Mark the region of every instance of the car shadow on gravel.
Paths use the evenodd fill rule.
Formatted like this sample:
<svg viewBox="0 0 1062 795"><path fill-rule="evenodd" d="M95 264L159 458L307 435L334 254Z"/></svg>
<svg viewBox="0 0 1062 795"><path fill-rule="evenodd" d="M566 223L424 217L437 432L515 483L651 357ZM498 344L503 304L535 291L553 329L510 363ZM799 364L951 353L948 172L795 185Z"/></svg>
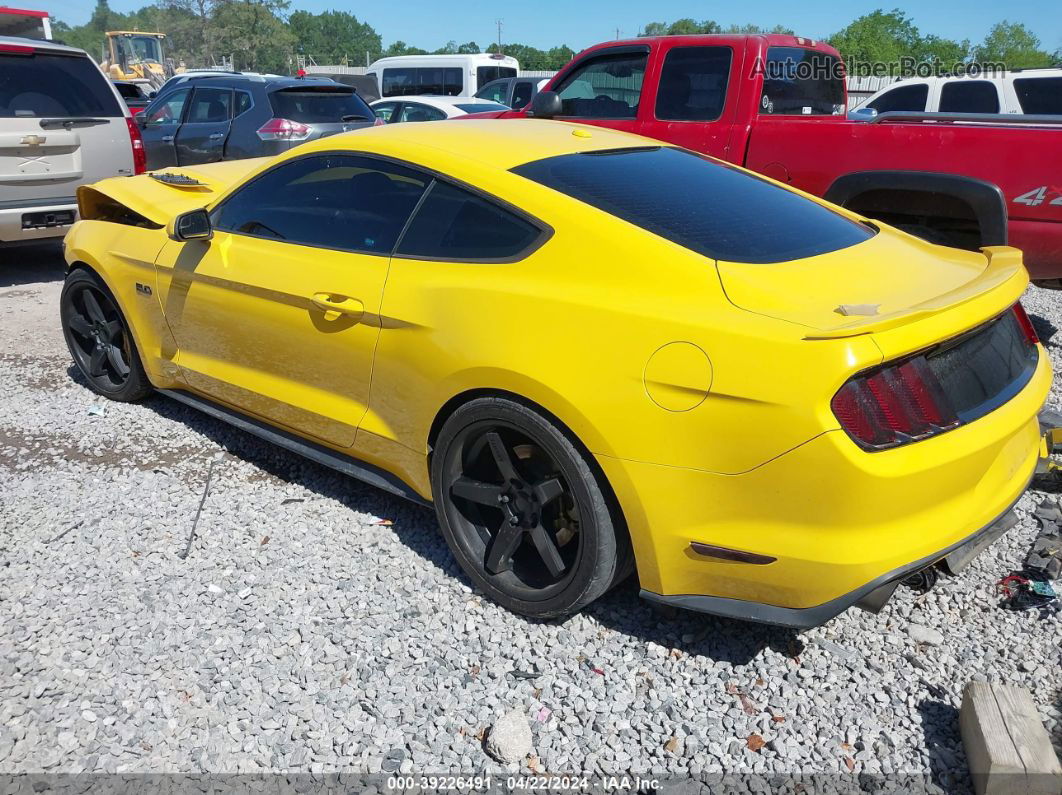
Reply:
<svg viewBox="0 0 1062 795"><path fill-rule="evenodd" d="M0 289L26 284L63 280L65 276L65 265L61 245L58 240L29 244L22 244L0 247Z"/></svg>
<svg viewBox="0 0 1062 795"><path fill-rule="evenodd" d="M1058 330L1056 326L1049 320L1041 316L1034 313L1029 313L1030 320L1041 342L1047 347L1057 347L1058 343L1054 342L1053 339Z"/></svg>
<svg viewBox="0 0 1062 795"><path fill-rule="evenodd" d="M323 497L334 499L352 511L367 513L393 521L392 529L403 544L440 570L474 588L455 561L440 533L432 510L395 497L258 438L164 396L156 394L142 404L163 418L182 424L206 437L233 455L261 469L264 477L298 485ZM638 596L637 576L633 576L583 611L606 628L671 650L728 662L737 666L746 665L768 648L795 659L803 650L803 644L793 630L731 620L687 611L656 607ZM71 378L83 384L80 374L71 366ZM563 627L563 622L553 622L548 622Z"/></svg>

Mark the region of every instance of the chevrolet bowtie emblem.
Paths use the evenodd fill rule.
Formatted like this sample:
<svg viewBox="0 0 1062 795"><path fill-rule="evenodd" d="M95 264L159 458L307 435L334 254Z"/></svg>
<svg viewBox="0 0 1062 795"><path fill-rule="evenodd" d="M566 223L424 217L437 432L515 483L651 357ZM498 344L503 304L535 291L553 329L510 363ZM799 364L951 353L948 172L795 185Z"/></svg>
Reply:
<svg viewBox="0 0 1062 795"><path fill-rule="evenodd" d="M30 146L38 146L45 143L47 137L34 134L24 136L21 140L21 143Z"/></svg>

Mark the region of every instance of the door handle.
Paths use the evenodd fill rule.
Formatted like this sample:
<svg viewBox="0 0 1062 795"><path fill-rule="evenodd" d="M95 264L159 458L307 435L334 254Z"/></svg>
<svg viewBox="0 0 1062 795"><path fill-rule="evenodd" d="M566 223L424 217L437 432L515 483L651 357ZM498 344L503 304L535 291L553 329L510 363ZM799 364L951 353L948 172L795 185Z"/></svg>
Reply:
<svg viewBox="0 0 1062 795"><path fill-rule="evenodd" d="M168 143L174 141L175 136L173 135L169 135L167 136L163 136L161 139L162 142L164 142Z"/></svg>
<svg viewBox="0 0 1062 795"><path fill-rule="evenodd" d="M210 140L216 140L221 139L225 137L225 133L219 132L208 135Z"/></svg>
<svg viewBox="0 0 1062 795"><path fill-rule="evenodd" d="M316 307L325 311L325 319L333 320L342 315L360 318L364 313L364 304L358 299L336 293L318 292L312 296L311 301Z"/></svg>

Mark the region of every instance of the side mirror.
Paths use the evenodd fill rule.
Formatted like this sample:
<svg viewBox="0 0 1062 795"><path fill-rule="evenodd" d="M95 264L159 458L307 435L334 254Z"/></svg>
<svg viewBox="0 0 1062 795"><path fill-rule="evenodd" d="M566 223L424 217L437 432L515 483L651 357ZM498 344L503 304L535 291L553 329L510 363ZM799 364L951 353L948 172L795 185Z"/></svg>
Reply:
<svg viewBox="0 0 1062 795"><path fill-rule="evenodd" d="M551 91L541 91L534 96L531 104L530 115L536 118L541 118L548 119L562 114L562 103L558 93Z"/></svg>
<svg viewBox="0 0 1062 795"><path fill-rule="evenodd" d="M871 121L877 117L878 111L872 108L864 108L866 107L850 110L847 115L849 121L856 121L867 122Z"/></svg>
<svg viewBox="0 0 1062 795"><path fill-rule="evenodd" d="M197 209L182 214L176 217L171 223L168 230L169 235L172 239L180 241L203 240L210 240L213 235L209 215L205 209Z"/></svg>
<svg viewBox="0 0 1062 795"><path fill-rule="evenodd" d="M150 99L153 99L157 97L157 91L152 90L147 93L147 97Z"/></svg>

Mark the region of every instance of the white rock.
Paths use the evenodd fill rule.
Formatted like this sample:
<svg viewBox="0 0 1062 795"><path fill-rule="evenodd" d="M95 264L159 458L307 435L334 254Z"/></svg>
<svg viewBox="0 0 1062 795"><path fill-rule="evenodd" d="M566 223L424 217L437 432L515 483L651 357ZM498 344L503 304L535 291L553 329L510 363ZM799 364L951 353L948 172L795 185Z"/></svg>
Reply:
<svg viewBox="0 0 1062 795"><path fill-rule="evenodd" d="M917 643L936 646L941 645L944 641L943 635L937 630L916 623L912 623L907 626L907 631L910 638Z"/></svg>
<svg viewBox="0 0 1062 795"><path fill-rule="evenodd" d="M491 729L486 741L486 752L499 761L505 763L519 762L532 752L532 736L530 726L522 709L514 708L497 720Z"/></svg>

